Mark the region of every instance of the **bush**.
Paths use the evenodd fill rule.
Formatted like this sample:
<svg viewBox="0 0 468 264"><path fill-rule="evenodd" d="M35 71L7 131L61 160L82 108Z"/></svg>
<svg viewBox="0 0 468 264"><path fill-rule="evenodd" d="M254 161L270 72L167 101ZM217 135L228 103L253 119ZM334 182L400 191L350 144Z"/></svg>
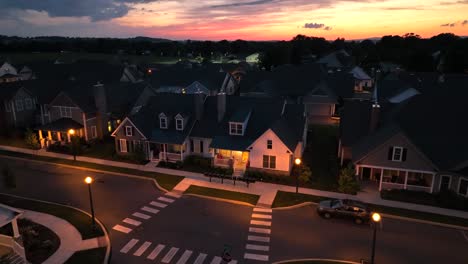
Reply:
<svg viewBox="0 0 468 264"><path fill-rule="evenodd" d="M341 169L338 181L338 190L343 193L350 194L355 194L360 190L360 186L355 177L355 171L353 167L352 166L348 166L346 167Z"/></svg>
<svg viewBox="0 0 468 264"><path fill-rule="evenodd" d="M36 150L40 148L40 144L36 134L30 129L27 129L26 133L25 134L25 142L28 147L34 150Z"/></svg>

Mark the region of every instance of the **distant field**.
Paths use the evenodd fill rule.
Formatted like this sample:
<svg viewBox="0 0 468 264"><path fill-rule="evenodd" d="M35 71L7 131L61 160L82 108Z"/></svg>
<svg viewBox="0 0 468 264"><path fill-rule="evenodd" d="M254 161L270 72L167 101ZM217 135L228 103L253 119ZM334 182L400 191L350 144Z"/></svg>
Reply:
<svg viewBox="0 0 468 264"><path fill-rule="evenodd" d="M0 53L0 63L4 61L8 61L14 64L23 64L28 62L41 61L54 61L58 59L66 63L71 62L78 60L93 60L106 61L110 63L118 63L122 61L128 61L132 63L152 63L173 64L180 60L176 57L164 57L153 55L139 55L115 54L93 53L44 53Z"/></svg>

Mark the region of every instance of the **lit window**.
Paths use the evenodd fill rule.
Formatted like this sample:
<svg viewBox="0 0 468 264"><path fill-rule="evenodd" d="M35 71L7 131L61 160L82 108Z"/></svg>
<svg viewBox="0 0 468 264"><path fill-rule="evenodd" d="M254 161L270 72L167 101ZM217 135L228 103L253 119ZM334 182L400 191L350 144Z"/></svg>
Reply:
<svg viewBox="0 0 468 264"><path fill-rule="evenodd" d="M125 135L128 136L133 136L133 130L132 126L126 126L125 129Z"/></svg>
<svg viewBox="0 0 468 264"><path fill-rule="evenodd" d="M176 130L183 130L183 119L177 118L176 121Z"/></svg>
<svg viewBox="0 0 468 264"><path fill-rule="evenodd" d="M230 123L230 134L233 135L243 135L243 124L235 123Z"/></svg>
<svg viewBox="0 0 468 264"><path fill-rule="evenodd" d="M272 140L267 140L267 149L272 149Z"/></svg>

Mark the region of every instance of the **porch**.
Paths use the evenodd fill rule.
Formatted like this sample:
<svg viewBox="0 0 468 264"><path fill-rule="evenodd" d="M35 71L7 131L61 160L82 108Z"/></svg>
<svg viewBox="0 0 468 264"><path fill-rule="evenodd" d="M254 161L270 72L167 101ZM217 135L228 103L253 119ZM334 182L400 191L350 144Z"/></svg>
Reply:
<svg viewBox="0 0 468 264"><path fill-rule="evenodd" d="M214 149L214 153L215 153L213 162L214 166L220 167L233 168L235 174L237 170L242 176L247 167L249 159L249 151L239 151L223 149Z"/></svg>
<svg viewBox="0 0 468 264"><path fill-rule="evenodd" d="M149 142L149 160L154 161L167 161L172 162L183 161L186 154L186 149L185 144L171 144L159 143Z"/></svg>
<svg viewBox="0 0 468 264"><path fill-rule="evenodd" d="M411 170L407 170L394 168L390 168L362 165L358 165L356 168L356 172L361 180L373 180L378 182L378 189L379 191L387 189L400 189L416 191L422 191L432 193L434 190L435 172Z"/></svg>
<svg viewBox="0 0 468 264"><path fill-rule="evenodd" d="M35 129L38 130L39 140L41 148L46 148L53 144L59 143L60 144L65 144L71 142L71 136L70 131L72 130L76 136L85 137L85 133L83 125L69 118L62 118L51 123L40 126Z"/></svg>

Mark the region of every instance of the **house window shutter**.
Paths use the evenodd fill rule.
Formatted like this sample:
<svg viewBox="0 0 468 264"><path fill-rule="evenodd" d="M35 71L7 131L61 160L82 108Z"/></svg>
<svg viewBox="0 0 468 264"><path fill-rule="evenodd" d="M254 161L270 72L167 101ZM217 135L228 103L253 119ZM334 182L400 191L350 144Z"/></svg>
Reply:
<svg viewBox="0 0 468 264"><path fill-rule="evenodd" d="M390 147L388 153L388 160L393 160L393 147Z"/></svg>
<svg viewBox="0 0 468 264"><path fill-rule="evenodd" d="M407 152L407 148L403 148L402 157L402 161L406 161Z"/></svg>

